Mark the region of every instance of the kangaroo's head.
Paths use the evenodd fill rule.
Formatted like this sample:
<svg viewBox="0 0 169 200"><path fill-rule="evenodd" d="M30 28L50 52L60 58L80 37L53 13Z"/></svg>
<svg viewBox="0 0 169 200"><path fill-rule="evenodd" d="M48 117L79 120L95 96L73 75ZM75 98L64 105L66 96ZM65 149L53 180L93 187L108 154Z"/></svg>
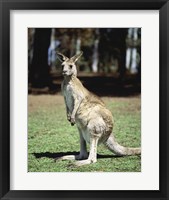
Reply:
<svg viewBox="0 0 169 200"><path fill-rule="evenodd" d="M81 52L78 54L70 58L69 58L62 54L58 52L57 53L58 58L62 63L62 72L63 76L70 76L75 75L76 77L77 73L77 69L75 64L76 62L80 57L83 53L84 52Z"/></svg>

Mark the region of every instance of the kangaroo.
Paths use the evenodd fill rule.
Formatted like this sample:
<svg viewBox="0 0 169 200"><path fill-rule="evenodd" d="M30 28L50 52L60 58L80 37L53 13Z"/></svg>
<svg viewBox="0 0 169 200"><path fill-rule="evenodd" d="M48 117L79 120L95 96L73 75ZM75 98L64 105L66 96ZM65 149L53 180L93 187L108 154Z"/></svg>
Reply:
<svg viewBox="0 0 169 200"><path fill-rule="evenodd" d="M77 69L75 64L82 54L82 52L70 58L67 57L61 53L57 52L58 59L62 62L62 72L64 79L61 86L62 94L63 94L66 107L67 119L72 125L76 124L79 132L80 138L80 151L79 155L75 156L76 155L70 155L64 156L60 159L70 159L77 160L75 165L79 166L98 162L97 161L97 148L98 144L103 143L109 150L115 154L120 156L133 155L141 155L141 148L130 148L121 146L115 139L112 131L114 123L113 117L110 111L106 107L103 101L98 97L90 92L85 88L77 77ZM90 143L90 151L88 156L86 145L86 143Z"/></svg>

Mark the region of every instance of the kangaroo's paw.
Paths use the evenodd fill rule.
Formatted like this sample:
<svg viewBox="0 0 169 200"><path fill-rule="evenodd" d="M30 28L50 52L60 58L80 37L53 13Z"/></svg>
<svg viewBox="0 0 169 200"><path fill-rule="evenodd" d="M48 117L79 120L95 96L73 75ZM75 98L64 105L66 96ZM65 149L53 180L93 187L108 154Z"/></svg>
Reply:
<svg viewBox="0 0 169 200"><path fill-rule="evenodd" d="M72 118L71 116L70 122L73 127L75 124L75 118Z"/></svg>
<svg viewBox="0 0 169 200"><path fill-rule="evenodd" d="M91 161L93 160L85 159L87 160L76 161L75 164L77 166L81 166L86 165L97 162L95 161Z"/></svg>
<svg viewBox="0 0 169 200"><path fill-rule="evenodd" d="M71 115L69 114L67 114L67 119L70 123L71 119Z"/></svg>

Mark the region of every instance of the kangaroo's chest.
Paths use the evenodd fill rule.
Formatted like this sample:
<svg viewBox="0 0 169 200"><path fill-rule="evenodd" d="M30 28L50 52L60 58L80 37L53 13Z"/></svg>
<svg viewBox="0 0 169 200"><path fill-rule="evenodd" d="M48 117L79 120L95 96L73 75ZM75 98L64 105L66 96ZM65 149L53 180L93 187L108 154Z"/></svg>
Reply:
<svg viewBox="0 0 169 200"><path fill-rule="evenodd" d="M69 109L69 111L72 111L73 109L74 102L73 91L74 93L73 88L71 84L65 84L63 87L63 93L65 100L65 102L67 106Z"/></svg>

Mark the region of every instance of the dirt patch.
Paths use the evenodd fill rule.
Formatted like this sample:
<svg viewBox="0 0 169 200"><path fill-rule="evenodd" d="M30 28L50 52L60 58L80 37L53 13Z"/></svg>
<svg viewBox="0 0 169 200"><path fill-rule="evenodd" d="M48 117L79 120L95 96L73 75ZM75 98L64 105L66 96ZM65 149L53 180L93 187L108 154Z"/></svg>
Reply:
<svg viewBox="0 0 169 200"><path fill-rule="evenodd" d="M52 108L58 105L63 105L64 107L64 99L62 95L60 94L56 94L58 95L28 95L28 108L29 112L33 112L38 110L41 109ZM130 97L102 97L102 100L107 104L110 102L117 105L117 108L121 106L121 103L125 103L126 106L120 109L122 109L128 111L133 111L140 110L141 108L141 98L139 94L138 96Z"/></svg>
<svg viewBox="0 0 169 200"><path fill-rule="evenodd" d="M59 95L28 95L28 108L29 112L33 112L38 110L39 109L51 108L52 110L52 107L57 106L59 104L64 104L64 100L62 95L58 94Z"/></svg>

